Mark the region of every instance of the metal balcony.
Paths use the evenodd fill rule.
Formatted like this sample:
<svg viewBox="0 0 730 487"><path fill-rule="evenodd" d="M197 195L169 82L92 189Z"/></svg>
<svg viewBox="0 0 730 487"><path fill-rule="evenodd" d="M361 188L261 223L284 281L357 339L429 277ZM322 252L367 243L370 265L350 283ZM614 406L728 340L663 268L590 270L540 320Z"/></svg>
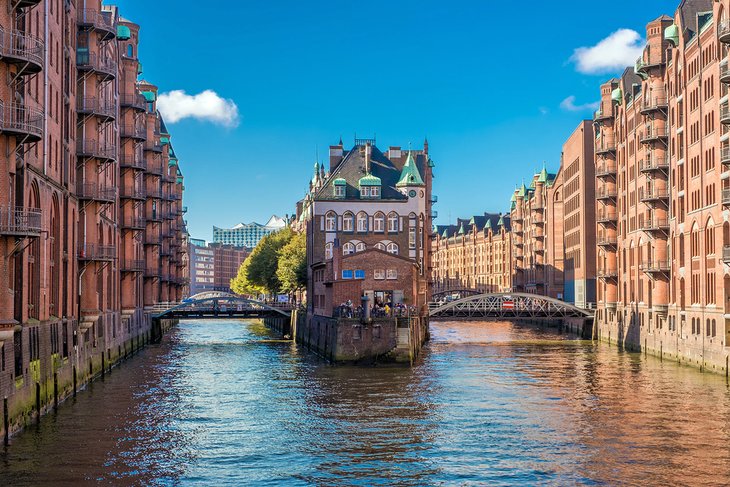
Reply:
<svg viewBox="0 0 730 487"><path fill-rule="evenodd" d="M139 141L143 141L146 140L147 135L145 127L132 124L124 124L120 126L120 137L135 139Z"/></svg>
<svg viewBox="0 0 730 487"><path fill-rule="evenodd" d="M642 114L648 114L652 112L659 111L665 112L668 108L668 99L665 97L653 97L645 101L640 110Z"/></svg>
<svg viewBox="0 0 730 487"><path fill-rule="evenodd" d="M145 233L144 245L153 245L155 246L162 245L162 240L161 235L157 232L149 232L149 231Z"/></svg>
<svg viewBox="0 0 730 487"><path fill-rule="evenodd" d="M730 83L730 69L728 65L728 61L725 60L720 63L719 68L719 81L726 84Z"/></svg>
<svg viewBox="0 0 730 487"><path fill-rule="evenodd" d="M129 273L141 273L145 271L146 264L144 260L130 259L123 259L121 266L121 271Z"/></svg>
<svg viewBox="0 0 730 487"><path fill-rule="evenodd" d="M639 226L641 230L648 232L661 232L666 233L669 229L669 220L665 218L651 218L640 222Z"/></svg>
<svg viewBox="0 0 730 487"><path fill-rule="evenodd" d="M77 141L77 155L80 157L96 158L112 162L117 159L117 147L112 144L101 144L97 141L93 139L78 138Z"/></svg>
<svg viewBox="0 0 730 487"><path fill-rule="evenodd" d="M594 122L599 123L604 123L604 122L613 118L613 113L611 112L604 112L601 108L594 113Z"/></svg>
<svg viewBox="0 0 730 487"><path fill-rule="evenodd" d="M100 245L87 243L79 245L78 256L79 260L86 261L113 261L116 256L116 247L112 245Z"/></svg>
<svg viewBox="0 0 730 487"><path fill-rule="evenodd" d="M648 173L656 171L661 171L665 173L669 170L669 160L667 156L650 156L641 163L640 168L641 173Z"/></svg>
<svg viewBox="0 0 730 487"><path fill-rule="evenodd" d="M640 270L648 274L665 274L669 272L671 267L669 261L643 261L640 266Z"/></svg>
<svg viewBox="0 0 730 487"><path fill-rule="evenodd" d="M596 143L595 150L596 155L612 153L616 151L616 146L614 140L610 138L604 138Z"/></svg>
<svg viewBox="0 0 730 487"><path fill-rule="evenodd" d="M116 199L117 192L116 188L110 187L102 187L97 184L99 183L79 183L77 186L77 195L79 199L108 203L113 203Z"/></svg>
<svg viewBox="0 0 730 487"><path fill-rule="evenodd" d="M11 64L16 66L18 75L26 75L38 73L43 70L43 65L44 43L42 39L23 32L10 30L10 31L0 28L0 60L6 63Z"/></svg>
<svg viewBox="0 0 730 487"><path fill-rule="evenodd" d="M722 189L721 200L722 204L725 206L730 206L730 188L728 189Z"/></svg>
<svg viewBox="0 0 730 487"><path fill-rule="evenodd" d="M720 160L721 164L726 165L730 165L730 146L723 146L720 151Z"/></svg>
<svg viewBox="0 0 730 487"><path fill-rule="evenodd" d="M615 164L603 164L596 167L596 176L599 178L615 177L617 173L617 169Z"/></svg>
<svg viewBox="0 0 730 487"><path fill-rule="evenodd" d="M144 187L128 186L121 186L120 198L124 199L137 200L146 200L146 191Z"/></svg>
<svg viewBox="0 0 730 487"><path fill-rule="evenodd" d="M41 140L43 135L43 128L44 116L41 110L17 103L7 104L0 103L0 134L13 136L20 141L27 142L37 142Z"/></svg>
<svg viewBox="0 0 730 487"><path fill-rule="evenodd" d="M146 227L146 219L143 217L127 217L122 220L121 225L122 229L135 230L144 230Z"/></svg>
<svg viewBox="0 0 730 487"><path fill-rule="evenodd" d="M640 139L641 143L647 144L659 141L666 141L668 137L668 132L666 128L658 128L651 126L647 126L645 132Z"/></svg>
<svg viewBox="0 0 730 487"><path fill-rule="evenodd" d="M615 268L611 268L607 269L599 269L597 273L598 278L600 279L607 280L612 279L610 280L617 279L618 277L618 270Z"/></svg>
<svg viewBox="0 0 730 487"><path fill-rule="evenodd" d="M101 11L93 9L77 9L77 24L80 29L89 30L96 30L101 40L110 40L116 36L116 29L111 12Z"/></svg>
<svg viewBox="0 0 730 487"><path fill-rule="evenodd" d="M718 38L720 42L725 43L730 43L730 19L726 19L721 21L718 26Z"/></svg>
<svg viewBox="0 0 730 487"><path fill-rule="evenodd" d="M158 269L145 268L144 273L144 278L155 279L159 279L161 275L161 271Z"/></svg>
<svg viewBox="0 0 730 487"><path fill-rule="evenodd" d="M667 200L668 202L669 196L669 189L645 188L639 188L639 197L640 201L649 203L653 203Z"/></svg>
<svg viewBox="0 0 730 487"><path fill-rule="evenodd" d="M727 103L720 105L720 122L724 124L730 124L730 108Z"/></svg>
<svg viewBox="0 0 730 487"><path fill-rule="evenodd" d="M599 189L596 193L596 199L599 200L604 200L615 199L617 195L617 191L616 189L604 188L599 188Z"/></svg>
<svg viewBox="0 0 730 487"><path fill-rule="evenodd" d="M162 212L158 210L159 211L151 212L146 216L147 221L150 222L157 223L161 223L163 220Z"/></svg>
<svg viewBox="0 0 730 487"><path fill-rule="evenodd" d="M39 209L16 207L0 207L0 235L7 236L30 237L39 237L42 230L42 211Z"/></svg>
<svg viewBox="0 0 730 487"><path fill-rule="evenodd" d="M101 121L106 122L113 120L116 116L116 107L111 102L93 97L79 97L77 100L77 112L82 115L92 115L101 119Z"/></svg>
<svg viewBox="0 0 730 487"><path fill-rule="evenodd" d="M85 51L77 51L76 62L77 69L82 72L93 73L97 75L103 82L114 78L117 76L117 65L113 58L104 56L99 56L97 53Z"/></svg>
<svg viewBox="0 0 730 487"><path fill-rule="evenodd" d="M142 112L146 112L146 101L143 95L139 93L121 93L120 96L120 106L123 108L131 108L138 111Z"/></svg>
<svg viewBox="0 0 730 487"><path fill-rule="evenodd" d="M42 0L16 0L14 7L19 9L26 8L31 8L36 6L40 4Z"/></svg>
<svg viewBox="0 0 730 487"><path fill-rule="evenodd" d="M162 153L162 145L158 142L153 141L155 140L150 140L148 139L144 146L144 150L147 151L158 153Z"/></svg>
<svg viewBox="0 0 730 487"><path fill-rule="evenodd" d="M600 212L596 214L596 220L599 224L614 223L618 222L617 212L611 212L603 211L605 212Z"/></svg>
<svg viewBox="0 0 730 487"><path fill-rule="evenodd" d="M163 191L159 188L147 188L146 193L147 198L150 199L163 199Z"/></svg>
<svg viewBox="0 0 730 487"><path fill-rule="evenodd" d="M722 259L725 264L730 264L730 245L725 245L723 246L722 255Z"/></svg>
<svg viewBox="0 0 730 487"><path fill-rule="evenodd" d="M523 217L520 215L516 215L512 217L511 218L511 222L516 223L520 223L523 221Z"/></svg>
<svg viewBox="0 0 730 487"><path fill-rule="evenodd" d="M158 161L155 162L147 165L147 170L148 174L158 176L162 176L163 172L162 163Z"/></svg>
<svg viewBox="0 0 730 487"><path fill-rule="evenodd" d="M122 154L120 158L120 168L124 169L129 168L139 170L147 170L147 162L145 158L141 155L135 154Z"/></svg>
<svg viewBox="0 0 730 487"><path fill-rule="evenodd" d="M602 247L615 247L618 242L617 237L613 236L602 235L598 235L597 240L597 246Z"/></svg>

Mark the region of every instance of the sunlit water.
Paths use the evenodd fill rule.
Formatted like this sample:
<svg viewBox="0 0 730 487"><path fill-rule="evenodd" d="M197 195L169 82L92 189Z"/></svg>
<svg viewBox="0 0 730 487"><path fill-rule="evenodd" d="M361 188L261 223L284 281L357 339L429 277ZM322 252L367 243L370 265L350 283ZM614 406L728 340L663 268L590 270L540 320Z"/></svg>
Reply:
<svg viewBox="0 0 730 487"><path fill-rule="evenodd" d="M181 323L160 346L148 348L47 417L12 440L10 447L0 455L0 485L78 485L85 482L112 485L587 485L724 485L730 483L730 396L725 378L558 334L555 330L508 323L432 323L432 341L414 368L332 367L287 342L270 341L276 337L256 322L224 321Z"/></svg>

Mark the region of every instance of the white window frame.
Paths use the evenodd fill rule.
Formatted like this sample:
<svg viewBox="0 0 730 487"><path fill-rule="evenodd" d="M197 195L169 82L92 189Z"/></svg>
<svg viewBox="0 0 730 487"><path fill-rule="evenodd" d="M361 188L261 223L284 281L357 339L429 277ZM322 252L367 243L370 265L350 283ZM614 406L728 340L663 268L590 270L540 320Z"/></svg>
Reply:
<svg viewBox="0 0 730 487"><path fill-rule="evenodd" d="M387 251L387 247L385 243L381 242L379 242L375 244L375 248L379 250L386 251Z"/></svg>
<svg viewBox="0 0 730 487"><path fill-rule="evenodd" d="M351 212L346 212L343 216L343 224L342 231L345 232L353 232L354 216Z"/></svg>
<svg viewBox="0 0 730 487"><path fill-rule="evenodd" d="M355 246L351 242L347 242L342 246L343 255L349 255L355 253Z"/></svg>
<svg viewBox="0 0 730 487"><path fill-rule="evenodd" d="M362 242L358 242L355 246L355 252L362 252L366 250L366 244Z"/></svg>
<svg viewBox="0 0 730 487"><path fill-rule="evenodd" d="M368 216L367 214L363 212L359 212L356 217L357 221L357 231L361 233L364 233L368 231Z"/></svg>
<svg viewBox="0 0 730 487"><path fill-rule="evenodd" d="M325 260L330 260L333 258L333 254L334 246L332 242L328 242L330 243L325 244Z"/></svg>
<svg viewBox="0 0 730 487"><path fill-rule="evenodd" d="M399 221L399 217L396 212L393 212L389 213L387 218L388 222L388 233L397 233L398 231Z"/></svg>
<svg viewBox="0 0 730 487"><path fill-rule="evenodd" d="M334 212L330 211L325 216L325 230L328 231L336 231L337 227L337 216Z"/></svg>
<svg viewBox="0 0 730 487"><path fill-rule="evenodd" d="M386 275L385 270L381 269L375 269L374 272L374 279L377 280L385 280Z"/></svg>
<svg viewBox="0 0 730 487"><path fill-rule="evenodd" d="M373 232L378 233L384 233L385 221L385 216L381 211L375 214L373 221Z"/></svg>
<svg viewBox="0 0 730 487"><path fill-rule="evenodd" d="M345 186L343 185L335 185L334 188L334 193L335 197L340 198L344 198L345 194Z"/></svg>
<svg viewBox="0 0 730 487"><path fill-rule="evenodd" d="M397 244L393 242L389 242L387 246L387 252L392 254L397 256L399 252L399 248Z"/></svg>
<svg viewBox="0 0 730 487"><path fill-rule="evenodd" d="M386 274L386 279L391 280L397 280L398 278L398 273L396 269L387 269Z"/></svg>

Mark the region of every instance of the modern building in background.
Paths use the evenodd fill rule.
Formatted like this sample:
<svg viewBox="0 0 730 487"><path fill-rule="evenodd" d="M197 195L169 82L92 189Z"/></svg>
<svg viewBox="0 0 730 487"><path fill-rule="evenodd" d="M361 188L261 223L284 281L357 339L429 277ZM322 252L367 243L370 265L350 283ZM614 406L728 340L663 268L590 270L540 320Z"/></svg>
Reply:
<svg viewBox="0 0 730 487"><path fill-rule="evenodd" d="M213 243L236 246L237 247L255 248L259 241L265 236L273 232L283 229L287 224L286 218L281 218L273 214L265 225L254 222L248 224L240 223L229 229L213 226Z"/></svg>
<svg viewBox="0 0 730 487"><path fill-rule="evenodd" d="M57 391L61 398L70 393L74 383L82 383L146 339L150 325L144 309L162 301L177 301L187 293L187 244L182 202L183 178L156 105L156 87L138 80L141 70L138 54L139 26L120 17L117 9L95 0L83 2L47 2L37 1L5 1L0 20L0 272L0 394L7 398L9 428L14 430L29 420L34 404L47 409Z"/></svg>
<svg viewBox="0 0 730 487"><path fill-rule="evenodd" d="M208 244L203 240L191 239L189 247L190 263L190 295L194 295L202 292L213 291L232 292L230 285L231 280L237 275L239 267L250 254L250 249L228 245L212 243Z"/></svg>

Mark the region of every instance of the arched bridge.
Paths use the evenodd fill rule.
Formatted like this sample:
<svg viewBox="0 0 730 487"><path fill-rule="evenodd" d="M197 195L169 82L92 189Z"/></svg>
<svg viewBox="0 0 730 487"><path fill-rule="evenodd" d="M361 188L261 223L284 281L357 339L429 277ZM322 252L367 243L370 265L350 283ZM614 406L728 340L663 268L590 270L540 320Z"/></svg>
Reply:
<svg viewBox="0 0 730 487"><path fill-rule="evenodd" d="M497 293L493 294L481 294L465 297L445 304L433 303L429 304L429 316L434 318L457 319L473 319L496 318L504 319L521 318L529 319L533 318L552 319L560 319L573 317L586 319L593 318L593 313L588 310L582 309L560 300L540 295L524 293Z"/></svg>
<svg viewBox="0 0 730 487"><path fill-rule="evenodd" d="M433 293L431 299L434 303L442 300L451 296L458 296L458 299L481 294L484 292L474 289L461 288L459 289L445 290Z"/></svg>
<svg viewBox="0 0 730 487"><path fill-rule="evenodd" d="M176 318L182 319L211 318L256 318L279 317L290 318L291 306L283 306L269 305L262 302L234 295L229 293L215 292L206 292L191 297L178 304L167 307L155 309L153 317L157 319Z"/></svg>

